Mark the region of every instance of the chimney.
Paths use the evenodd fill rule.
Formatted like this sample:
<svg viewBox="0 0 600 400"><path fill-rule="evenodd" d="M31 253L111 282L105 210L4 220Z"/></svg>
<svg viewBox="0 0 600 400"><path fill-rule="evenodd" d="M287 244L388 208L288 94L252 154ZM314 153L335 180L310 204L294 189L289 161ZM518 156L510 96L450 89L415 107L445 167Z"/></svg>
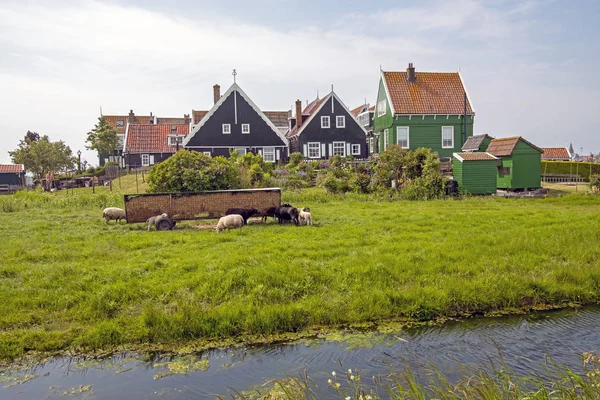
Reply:
<svg viewBox="0 0 600 400"><path fill-rule="evenodd" d="M302 124L302 103L299 99L297 100L296 101L296 125L299 129Z"/></svg>
<svg viewBox="0 0 600 400"><path fill-rule="evenodd" d="M152 124L154 123L154 118L151 111L150 113L150 119L149 123Z"/></svg>
<svg viewBox="0 0 600 400"><path fill-rule="evenodd" d="M184 123L186 124L190 124L191 120L190 115L188 114L184 114Z"/></svg>
<svg viewBox="0 0 600 400"><path fill-rule="evenodd" d="M135 115L133 111L134 110L130 110L128 118L128 123L133 124L135 121Z"/></svg>
<svg viewBox="0 0 600 400"><path fill-rule="evenodd" d="M407 72L407 81L410 83L415 83L416 81L415 67L414 69L413 64L413 63L409 63L408 65Z"/></svg>
<svg viewBox="0 0 600 400"><path fill-rule="evenodd" d="M220 86L219 84L215 84L213 87L213 89L214 103L216 104L219 100L221 96L220 91Z"/></svg>

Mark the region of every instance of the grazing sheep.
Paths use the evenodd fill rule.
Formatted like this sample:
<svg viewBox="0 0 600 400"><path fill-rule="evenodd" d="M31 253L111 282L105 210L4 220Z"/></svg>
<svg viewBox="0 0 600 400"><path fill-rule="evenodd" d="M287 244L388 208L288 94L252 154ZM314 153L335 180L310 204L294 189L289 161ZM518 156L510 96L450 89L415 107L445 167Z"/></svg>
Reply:
<svg viewBox="0 0 600 400"><path fill-rule="evenodd" d="M230 208L226 211L225 215L241 215L244 220L244 225L247 225L247 219L255 215L260 215L260 213L257 209L253 208L249 209L237 208Z"/></svg>
<svg viewBox="0 0 600 400"><path fill-rule="evenodd" d="M298 225L298 221L299 213L297 209L285 203L284 205L277 207L275 211L275 215L278 220L279 224L281 224L285 221L292 221L296 225Z"/></svg>
<svg viewBox="0 0 600 400"><path fill-rule="evenodd" d="M126 221L126 215L125 210L115 207L104 208L102 215L104 219L105 217L106 223L111 220L115 220L115 224L117 224L121 219Z"/></svg>
<svg viewBox="0 0 600 400"><path fill-rule="evenodd" d="M278 207L269 207L271 208L267 208L261 215L263 215L263 222L265 222L267 221L267 217L271 217L276 218L275 216L275 212L277 208Z"/></svg>
<svg viewBox="0 0 600 400"><path fill-rule="evenodd" d="M238 214L232 214L220 218L216 228L217 234L226 229L230 229L234 228L241 229L244 224L244 220L242 216Z"/></svg>
<svg viewBox="0 0 600 400"><path fill-rule="evenodd" d="M299 219L300 225L304 224L308 225L312 225L312 216L310 212L310 208L302 208L299 213Z"/></svg>
<svg viewBox="0 0 600 400"><path fill-rule="evenodd" d="M165 213L163 213L163 214L155 216L149 218L146 222L148 225L148 231L152 230L151 229L151 226L155 225L155 222L158 217L167 217L169 216Z"/></svg>

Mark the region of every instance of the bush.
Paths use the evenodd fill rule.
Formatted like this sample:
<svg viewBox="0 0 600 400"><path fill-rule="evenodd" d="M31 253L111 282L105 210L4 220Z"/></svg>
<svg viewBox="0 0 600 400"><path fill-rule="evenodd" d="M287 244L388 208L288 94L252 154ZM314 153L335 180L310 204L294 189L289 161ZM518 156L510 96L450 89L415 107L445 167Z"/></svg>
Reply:
<svg viewBox="0 0 600 400"><path fill-rule="evenodd" d="M571 174L577 174L587 180L591 175L600 175L600 164L596 163L582 162L558 161L542 161L542 174L562 174L566 175Z"/></svg>
<svg viewBox="0 0 600 400"><path fill-rule="evenodd" d="M598 175L592 175L590 178L589 186L593 193L599 193L600 191L600 175L596 174Z"/></svg>

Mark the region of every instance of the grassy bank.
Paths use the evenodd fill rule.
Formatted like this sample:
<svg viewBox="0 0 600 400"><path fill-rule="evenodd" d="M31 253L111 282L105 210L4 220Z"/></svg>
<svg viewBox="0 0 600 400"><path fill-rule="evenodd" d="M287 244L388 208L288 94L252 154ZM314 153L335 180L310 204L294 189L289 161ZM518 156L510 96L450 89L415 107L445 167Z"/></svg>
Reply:
<svg viewBox="0 0 600 400"><path fill-rule="evenodd" d="M0 360L16 357L30 351L81 350L147 343L173 344L198 338L217 339L246 334L256 335L298 331L314 326L351 324L399 317L422 320L443 316L479 313L549 304L598 302L600 294L600 197L574 195L543 200L479 198L426 202L397 202L371 201L365 196L334 197L317 190L283 196L296 206L310 206L316 223L313 227L279 226L273 223L256 224L238 231L218 235L212 230L199 230L199 222L184 222L174 232L146 232L143 224L106 225L101 219L102 207L123 205L119 192L100 188L95 195L88 189L50 194L29 193L0 198L0 219L2 235L0 254Z"/></svg>

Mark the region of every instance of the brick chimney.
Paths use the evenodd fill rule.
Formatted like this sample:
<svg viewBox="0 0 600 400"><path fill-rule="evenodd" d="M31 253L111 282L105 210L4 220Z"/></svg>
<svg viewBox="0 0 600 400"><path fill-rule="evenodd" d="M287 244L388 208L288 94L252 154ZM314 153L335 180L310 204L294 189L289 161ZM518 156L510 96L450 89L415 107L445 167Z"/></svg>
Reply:
<svg viewBox="0 0 600 400"><path fill-rule="evenodd" d="M295 105L296 103L296 125L299 129L301 127L302 123L302 104L301 100L297 99Z"/></svg>
<svg viewBox="0 0 600 400"><path fill-rule="evenodd" d="M407 81L410 83L415 83L416 81L415 67L414 69L413 64L413 63L409 63L408 65L407 72Z"/></svg>
<svg viewBox="0 0 600 400"><path fill-rule="evenodd" d="M149 124L153 124L154 122L154 118L151 111L150 113Z"/></svg>
<svg viewBox="0 0 600 400"><path fill-rule="evenodd" d="M219 84L215 84L213 87L213 89L214 103L216 104L219 100L221 96L220 91L220 86Z"/></svg>
<svg viewBox="0 0 600 400"><path fill-rule="evenodd" d="M128 123L132 124L135 123L135 115L133 111L134 110L130 110L128 118Z"/></svg>
<svg viewBox="0 0 600 400"><path fill-rule="evenodd" d="M191 121L190 115L188 114L184 114L184 122L185 124L189 124Z"/></svg>

